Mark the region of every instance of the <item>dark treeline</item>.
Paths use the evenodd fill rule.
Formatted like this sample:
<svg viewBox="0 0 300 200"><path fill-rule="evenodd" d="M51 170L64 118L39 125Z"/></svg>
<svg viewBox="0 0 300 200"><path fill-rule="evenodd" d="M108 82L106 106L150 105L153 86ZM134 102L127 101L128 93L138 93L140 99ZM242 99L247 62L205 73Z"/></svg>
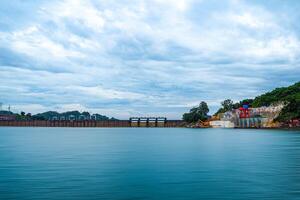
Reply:
<svg viewBox="0 0 300 200"><path fill-rule="evenodd" d="M15 113L8 111L0 111L1 116L2 115L14 115L17 121L18 120L98 120L102 121L111 120L118 120L114 118L110 118L104 115L98 114L90 114L89 112L69 111L60 113L55 111L49 111L33 115L30 113L21 112L19 113Z"/></svg>

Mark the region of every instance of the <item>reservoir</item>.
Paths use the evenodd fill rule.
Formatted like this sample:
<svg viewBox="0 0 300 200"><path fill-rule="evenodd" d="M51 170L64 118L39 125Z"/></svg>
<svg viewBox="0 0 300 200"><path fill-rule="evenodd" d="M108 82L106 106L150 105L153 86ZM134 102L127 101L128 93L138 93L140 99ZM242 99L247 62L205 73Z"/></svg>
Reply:
<svg viewBox="0 0 300 200"><path fill-rule="evenodd" d="M0 199L15 199L30 200L34 199L53 200L83 200L87 199L140 200L178 199L187 200L211 199L226 200L259 199L280 200L284 199L295 200L300 200L300 131L245 129L198 129L176 128L60 128L0 127Z"/></svg>

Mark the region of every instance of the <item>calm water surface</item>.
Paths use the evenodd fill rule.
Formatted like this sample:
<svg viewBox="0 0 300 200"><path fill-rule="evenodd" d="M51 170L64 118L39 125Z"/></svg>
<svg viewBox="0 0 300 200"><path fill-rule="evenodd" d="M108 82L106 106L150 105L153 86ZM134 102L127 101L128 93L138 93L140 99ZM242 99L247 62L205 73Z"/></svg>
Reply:
<svg viewBox="0 0 300 200"><path fill-rule="evenodd" d="M300 131L264 130L210 129L114 128L15 128L0 128L0 199L6 200L11 199L65 199L129 199L223 199L276 199L280 200L289 199L300 199Z"/></svg>

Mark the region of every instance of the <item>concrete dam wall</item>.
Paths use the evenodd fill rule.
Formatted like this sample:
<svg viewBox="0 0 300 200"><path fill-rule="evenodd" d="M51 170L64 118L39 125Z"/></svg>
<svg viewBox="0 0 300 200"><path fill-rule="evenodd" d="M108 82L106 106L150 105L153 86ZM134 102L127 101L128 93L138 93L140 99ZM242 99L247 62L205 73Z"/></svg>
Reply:
<svg viewBox="0 0 300 200"><path fill-rule="evenodd" d="M26 127L180 127L184 124L182 120L168 120L164 122L160 122L156 124L150 123L147 124L142 122L139 124L132 122L129 120L111 120L107 121L85 120L81 120L83 121L78 120L74 121L68 120L56 120L42 121L35 120L31 121L0 121L0 126Z"/></svg>

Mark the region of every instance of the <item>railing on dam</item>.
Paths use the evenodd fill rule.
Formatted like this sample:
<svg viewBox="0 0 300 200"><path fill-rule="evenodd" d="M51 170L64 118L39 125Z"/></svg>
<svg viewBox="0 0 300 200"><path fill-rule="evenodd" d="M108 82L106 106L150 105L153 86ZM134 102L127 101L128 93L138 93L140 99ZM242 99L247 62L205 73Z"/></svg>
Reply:
<svg viewBox="0 0 300 200"><path fill-rule="evenodd" d="M149 121L149 126L145 126L146 122L142 120L140 122L140 126L135 126L135 122L134 121L126 120L109 120L105 121L89 120L53 120L49 121L43 120L29 120L27 121L0 121L0 126L13 126L17 127L18 126L25 127L179 127L183 124L183 120L169 120L163 121L163 126L162 126L162 122L158 120L157 125L158 126L155 126L155 120L153 126L153 121Z"/></svg>

